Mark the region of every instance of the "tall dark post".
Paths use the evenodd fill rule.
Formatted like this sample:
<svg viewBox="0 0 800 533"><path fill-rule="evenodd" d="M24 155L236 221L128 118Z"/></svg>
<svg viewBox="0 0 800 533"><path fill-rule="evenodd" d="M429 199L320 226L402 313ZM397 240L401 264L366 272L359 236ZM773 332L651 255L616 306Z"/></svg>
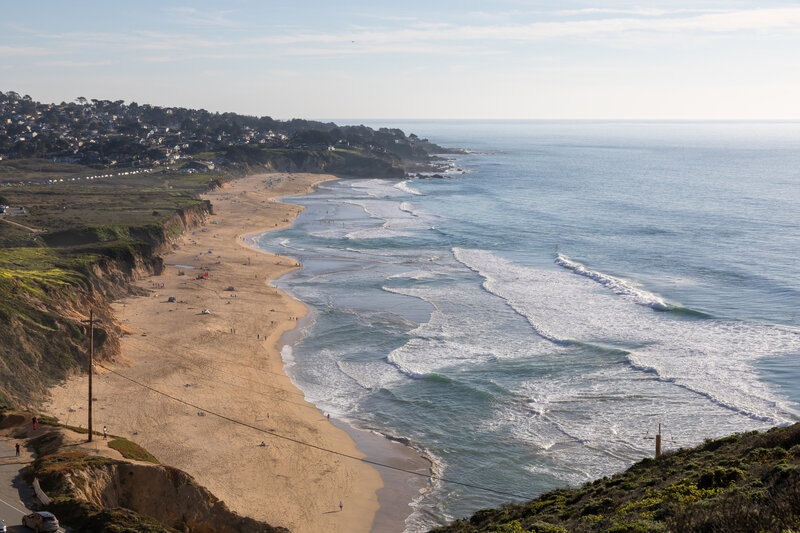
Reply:
<svg viewBox="0 0 800 533"><path fill-rule="evenodd" d="M94 323L93 316L93 310L90 309L89 330L89 355L88 378L88 402L89 400L88 409L88 430L89 432L88 441L92 443L93 437L92 403L93 393L92 389L93 383L93 327Z"/></svg>
<svg viewBox="0 0 800 533"><path fill-rule="evenodd" d="M659 458L661 455L661 424L659 424L659 427L658 432L655 438L655 458Z"/></svg>

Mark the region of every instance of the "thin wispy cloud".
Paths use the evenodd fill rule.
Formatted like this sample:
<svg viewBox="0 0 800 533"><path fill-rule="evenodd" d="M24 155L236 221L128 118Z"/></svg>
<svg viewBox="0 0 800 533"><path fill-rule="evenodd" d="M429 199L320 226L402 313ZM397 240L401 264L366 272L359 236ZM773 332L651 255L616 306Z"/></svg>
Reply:
<svg viewBox="0 0 800 533"><path fill-rule="evenodd" d="M485 53L484 43L522 43L564 39L585 39L608 38L609 42L630 44L657 42L659 36L722 36L739 32L771 32L782 35L800 35L800 7L759 9L719 12L680 10L593 8L555 12L574 15L625 14L620 16L541 21L509 24L460 24L412 20L404 26L394 29L362 27L336 32L325 32L285 27L272 28L273 33L265 36L218 39L196 32L135 31L127 33L82 31L57 33L39 32L40 46L0 46L0 57L64 53L96 48L101 43L109 50L121 49L163 52L167 56L199 49L226 50L256 46L259 52L297 56L398 53L455 55ZM195 8L164 8L169 12L185 17L203 16L207 22L223 22L226 11L200 15ZM502 53L503 49L495 49L490 53Z"/></svg>
<svg viewBox="0 0 800 533"><path fill-rule="evenodd" d="M477 50L473 47L461 46L432 45L423 43L386 43L382 44L366 43L359 45L358 41L342 46L336 45L320 47L292 47L282 50L284 54L295 56L341 56L375 54L423 54L441 56L484 56L501 55L506 52L499 50Z"/></svg>
<svg viewBox="0 0 800 533"><path fill-rule="evenodd" d="M721 13L726 11L721 9L672 9L640 8L629 9L615 8L582 8L584 9L561 10L555 12L556 15L566 16L607 14L614 15L626 15L652 17L683 14L712 13Z"/></svg>
<svg viewBox="0 0 800 533"><path fill-rule="evenodd" d="M230 40L217 40L198 37L190 34L184 35L177 35L158 33L145 32L133 36L124 43L126 47L131 48L158 51L156 50L166 51L189 50L200 48L224 48L235 46L237 42Z"/></svg>
<svg viewBox="0 0 800 533"><path fill-rule="evenodd" d="M637 95L657 94L677 86L694 96L687 103L698 117L707 115L702 106L711 91L728 94L737 83L757 80L764 86L746 116L800 116L797 98L783 97L779 114L764 111L777 95L795 94L800 78L795 51L800 45L800 0L775 0L767 6L756 0L715 0L639 2L628 0L551 3L529 0L504 0L467 7L435 2L407 5L356 2L334 3L311 2L306 6L239 0L221 4L165 0L145 0L134 8L123 3L104 3L102 9L81 11L59 2L44 11L27 2L6 5L0 25L0 65L4 85L58 99L66 88L52 84L54 73L76 94L94 90L142 101L144 93L170 98L178 92L195 95L203 106L222 109L252 88L247 104L253 112L301 116L308 107L304 91L311 80L341 76L354 86L383 88L365 97L354 92L343 97L356 114L377 115L382 105L404 113L460 116L488 101L478 113L519 117L521 108L530 116L553 114L548 106L536 107L527 96L538 91L551 91L553 99L571 99L593 116L610 114L602 97L612 101L628 87L638 87ZM432 96L399 110L393 93L399 72L412 84L425 88ZM446 80L449 74L469 88L470 100L458 102L444 84L429 85L431 75ZM125 82L134 71L138 79L163 79L174 74L171 84L136 84ZM740 102L727 113L738 117L748 102ZM498 103L497 90L519 95ZM220 73L218 81L203 75L205 71ZM228 87L222 80L243 80Z"/></svg>
<svg viewBox="0 0 800 533"><path fill-rule="evenodd" d="M418 20L418 17L408 16L403 16L387 15L363 12L358 15L363 18L383 21L392 22L412 22Z"/></svg>
<svg viewBox="0 0 800 533"><path fill-rule="evenodd" d="M0 57L24 57L44 55L49 55L57 52L48 48L24 46L10 46L0 45Z"/></svg>
<svg viewBox="0 0 800 533"><path fill-rule="evenodd" d="M622 17L585 20L536 22L525 24L471 25L458 26L437 24L429 28L412 27L386 31L356 31L337 33L297 33L270 36L254 39L253 43L282 45L356 43L369 43L375 45L386 45L394 43L417 43L451 41L473 42L478 41L506 41L523 42L574 37L591 37L605 34L614 35L627 32L654 32L674 34L719 34L747 31L763 31L780 30L786 33L800 34L800 8L776 8L717 13L709 13L692 16L649 18Z"/></svg>
<svg viewBox="0 0 800 533"><path fill-rule="evenodd" d="M233 13L233 11L214 11L200 10L190 7L170 7L161 9L164 12L171 15L173 22L186 25L201 26L235 27L238 24L227 17Z"/></svg>
<svg viewBox="0 0 800 533"><path fill-rule="evenodd" d="M56 68L81 68L107 66L117 63L111 60L89 61L76 61L64 60L62 61L43 61L35 63L38 66Z"/></svg>

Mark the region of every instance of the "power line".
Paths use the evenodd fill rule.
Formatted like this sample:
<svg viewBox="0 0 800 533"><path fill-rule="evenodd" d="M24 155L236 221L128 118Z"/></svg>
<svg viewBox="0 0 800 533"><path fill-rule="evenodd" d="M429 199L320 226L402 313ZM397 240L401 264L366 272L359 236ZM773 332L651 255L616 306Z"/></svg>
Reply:
<svg viewBox="0 0 800 533"><path fill-rule="evenodd" d="M303 393L294 387L288 388L279 387L262 381L244 376L237 375L219 368L214 363L236 364L251 371L274 375L283 378L288 378L287 374L268 371L256 366L248 365L236 360L217 358L212 354L195 349L189 348L188 346L176 344L172 347L176 346L184 348L188 351L202 356L206 356L210 362L204 364L176 352L171 355L187 365L191 365L202 371L211 368L214 372L231 376L239 380L244 380L256 384L274 391L270 398L281 403L287 403L310 409L318 410L315 406L305 403L294 402L288 399L279 397L282 393L290 397L292 396L304 398ZM150 345L152 349L163 350L163 348L152 342L141 339L137 339L140 341ZM225 380L224 382L230 385L240 387L240 386ZM197 374L188 369L184 369L188 373L195 375ZM207 378L207 373L202 375Z"/></svg>
<svg viewBox="0 0 800 533"><path fill-rule="evenodd" d="M310 443L270 430L266 430L253 425L191 403L154 388L146 384L122 374L99 363L94 363L103 369L137 385L189 407L200 410L235 424L252 429L259 432L317 450L360 462L401 472L420 477L437 480L443 482L480 490L523 500L528 500L532 498L479 485L457 481L432 474L425 474L372 460L358 457Z"/></svg>
<svg viewBox="0 0 800 533"><path fill-rule="evenodd" d="M276 387L258 380L251 379L245 376L236 376L232 373L216 368L209 364L204 366L187 358L180 359L188 365L195 365L198 369L183 368L181 369L185 374L194 378L201 377L208 377L208 373L200 373L209 366L216 373L222 374L233 377L239 380L244 380L271 389L269 399L277 403L289 404L304 408L311 409L318 412L318 408L312 404L296 402L286 398L282 398L280 393L293 394L299 396L303 394L299 391ZM243 388L241 385L215 376L215 380L226 384L232 387ZM256 371L257 369L244 364L244 367ZM285 373L281 376L286 377Z"/></svg>

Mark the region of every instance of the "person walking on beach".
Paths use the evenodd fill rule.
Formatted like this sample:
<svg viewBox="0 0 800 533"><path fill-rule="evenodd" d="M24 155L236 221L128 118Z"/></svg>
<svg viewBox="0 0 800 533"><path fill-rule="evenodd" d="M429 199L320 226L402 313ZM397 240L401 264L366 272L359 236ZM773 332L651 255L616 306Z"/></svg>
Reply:
<svg viewBox="0 0 800 533"><path fill-rule="evenodd" d="M107 427L105 424L103 427L103 439L106 440L107 438Z"/></svg>
<svg viewBox="0 0 800 533"><path fill-rule="evenodd" d="M34 417L32 419L32 426L33 430L36 430L37 426L37 419L38 418Z"/></svg>
<svg viewBox="0 0 800 533"><path fill-rule="evenodd" d="M340 512L343 510L343 502L340 500L339 504Z"/></svg>
<svg viewBox="0 0 800 533"><path fill-rule="evenodd" d="M20 444L18 443L15 444L16 456L19 457L20 455Z"/></svg>

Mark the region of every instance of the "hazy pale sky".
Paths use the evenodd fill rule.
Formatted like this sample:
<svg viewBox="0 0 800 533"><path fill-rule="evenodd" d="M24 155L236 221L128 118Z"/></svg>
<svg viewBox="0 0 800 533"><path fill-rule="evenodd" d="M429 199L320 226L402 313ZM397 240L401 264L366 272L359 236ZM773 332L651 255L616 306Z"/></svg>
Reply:
<svg viewBox="0 0 800 533"><path fill-rule="evenodd" d="M14 90L42 101L70 101L80 96L288 118L513 118L800 119L800 3L773 1L669 1L637 3L622 0L553 2L522 0L402 1L285 1L229 0L223 2L162 0L133 2L40 0L29 2L0 0L0 91Z"/></svg>

